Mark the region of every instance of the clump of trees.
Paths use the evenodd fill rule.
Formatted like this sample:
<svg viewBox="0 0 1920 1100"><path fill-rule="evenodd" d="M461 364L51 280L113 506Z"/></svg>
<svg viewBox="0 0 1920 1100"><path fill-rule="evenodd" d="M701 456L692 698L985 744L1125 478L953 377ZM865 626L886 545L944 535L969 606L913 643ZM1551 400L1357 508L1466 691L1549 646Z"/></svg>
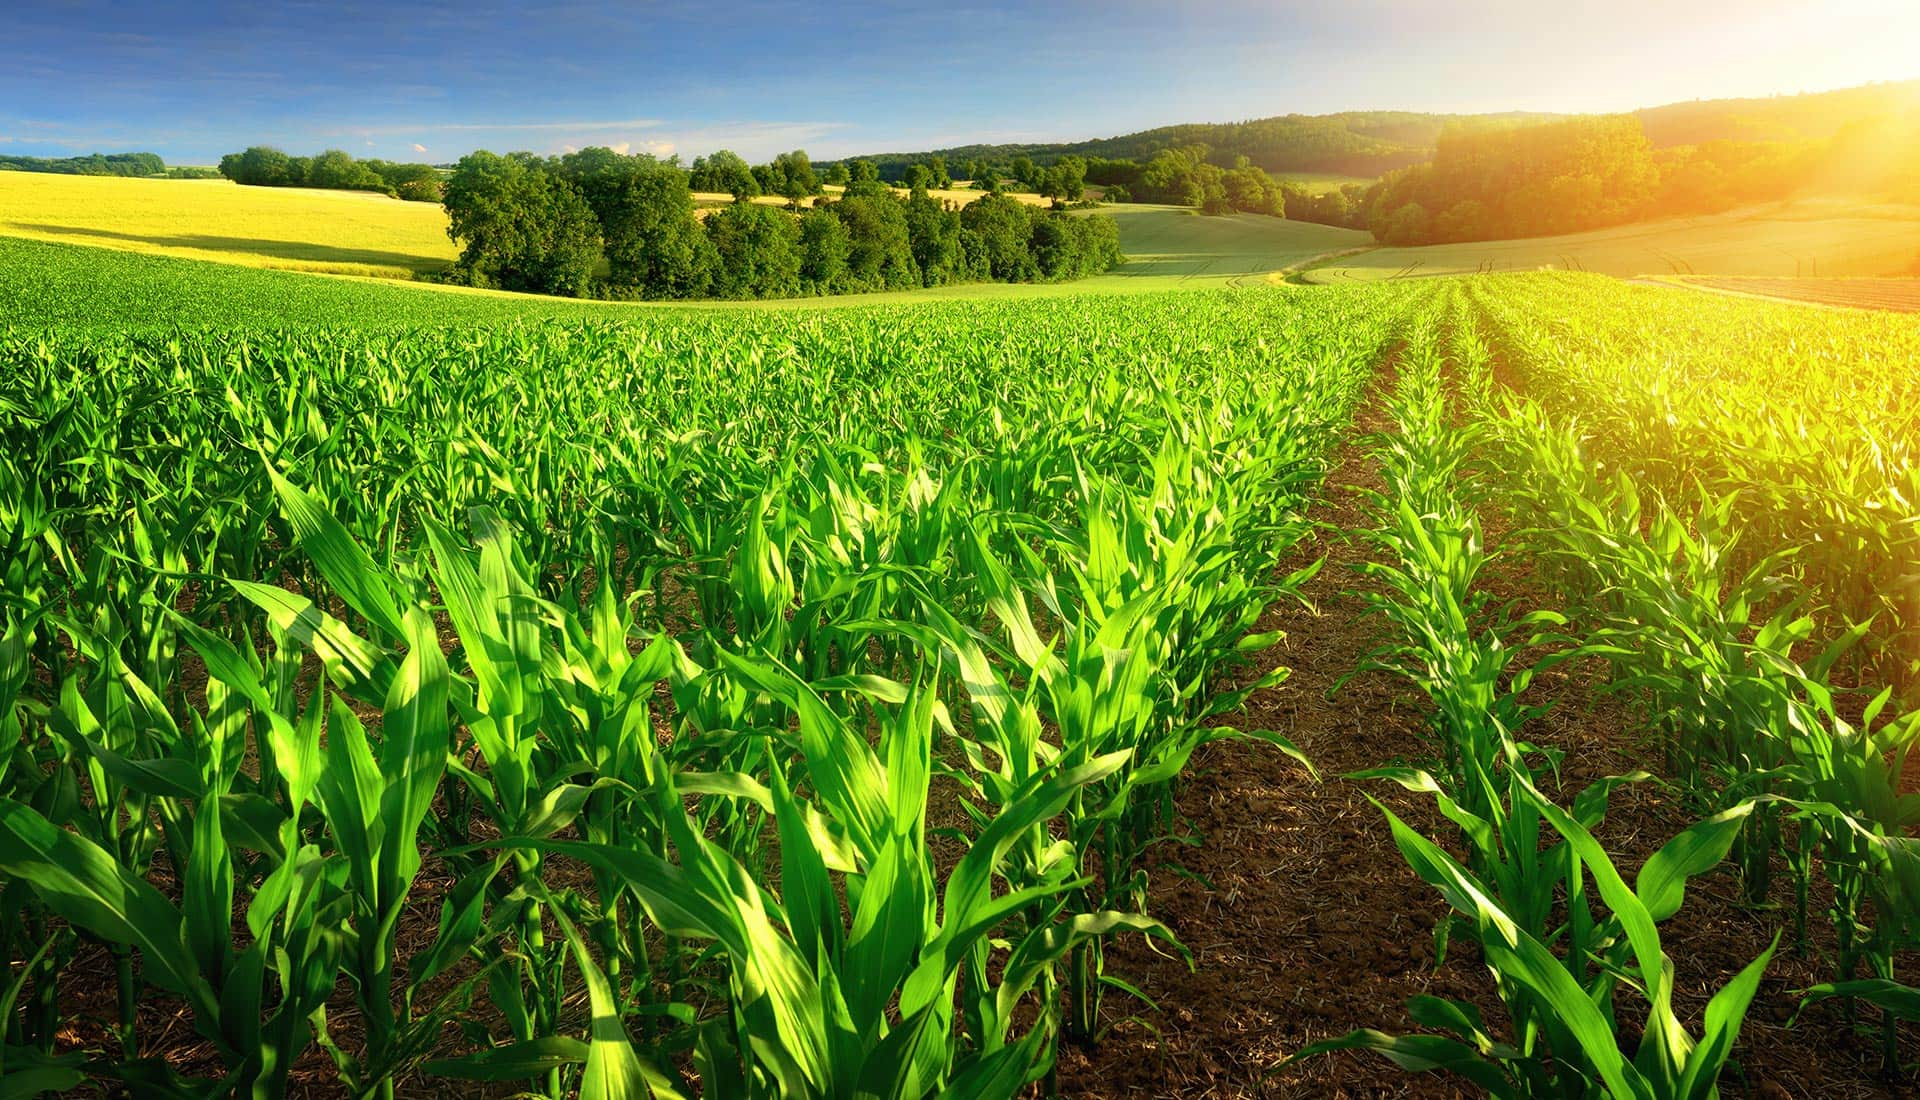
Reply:
<svg viewBox="0 0 1920 1100"><path fill-rule="evenodd" d="M1287 218L1289 207L1282 185L1245 156L1235 156L1226 167L1211 161L1209 147L1197 144L1162 150L1145 163L1127 160L1097 159L1085 162L1083 172L1086 180L1106 187L1109 201L1136 201L1195 207L1205 214L1218 215L1240 212Z"/></svg>
<svg viewBox="0 0 1920 1100"><path fill-rule="evenodd" d="M1414 245L1573 233L1651 218L1703 215L1787 198L1807 190L1898 197L1900 172L1920 172L1920 131L1897 119L1864 119L1817 140L1716 141L1654 149L1638 116L1620 115L1582 118L1502 129L1442 133L1433 162L1387 175L1367 200L1366 224L1385 244Z"/></svg>
<svg viewBox="0 0 1920 1100"><path fill-rule="evenodd" d="M708 156L695 158L690 170L690 187L697 192L729 194L737 201L759 197L762 193L758 178L746 160L730 150L721 150Z"/></svg>
<svg viewBox="0 0 1920 1100"><path fill-rule="evenodd" d="M443 182L439 170L423 163L399 163L376 159L358 160L342 150L328 150L311 157L295 157L270 146L255 146L220 159L219 174L237 183L255 186L279 186L371 191L411 201L440 202Z"/></svg>
<svg viewBox="0 0 1920 1100"><path fill-rule="evenodd" d="M1387 175L1369 213L1369 226L1383 243L1400 245L1530 236L1595 229L1632 220L1648 205L1660 182L1650 143L1634 116L1618 115L1590 117L1496 131L1451 131L1441 135L1433 162Z"/></svg>
<svg viewBox="0 0 1920 1100"><path fill-rule="evenodd" d="M1297 183L1283 181L1280 185L1284 200L1286 217L1292 220L1363 230L1368 228L1367 216L1369 197L1376 185L1364 183L1351 183L1317 193Z"/></svg>
<svg viewBox="0 0 1920 1100"><path fill-rule="evenodd" d="M448 279L473 285L572 296L667 299L716 298L740 299L904 289L974 281L1061 281L1107 271L1122 260L1113 220L1038 209L1001 194L990 194L965 207L940 200L919 185L903 198L879 180L872 163L847 163L844 195L807 209L753 203L754 192L792 197L818 177L802 151L775 158L774 190L732 153L713 154L685 170L675 161L592 148L558 157L478 152L460 160L445 188L450 235L463 249ZM738 201L700 217L692 197L699 186L735 194Z"/></svg>
<svg viewBox="0 0 1920 1100"><path fill-rule="evenodd" d="M134 177L148 177L166 174L167 169L161 156L148 152L98 154L61 158L47 158L23 156L0 156L0 172L5 170L59 174Z"/></svg>

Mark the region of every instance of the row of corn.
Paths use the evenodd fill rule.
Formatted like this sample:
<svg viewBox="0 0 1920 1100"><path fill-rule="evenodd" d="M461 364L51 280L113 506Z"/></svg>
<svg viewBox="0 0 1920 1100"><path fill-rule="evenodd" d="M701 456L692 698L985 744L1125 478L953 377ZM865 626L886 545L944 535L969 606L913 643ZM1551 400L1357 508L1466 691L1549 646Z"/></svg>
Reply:
<svg viewBox="0 0 1920 1100"><path fill-rule="evenodd" d="M1809 991L1812 998L1842 997L1850 1019L1872 1006L1888 1074L1903 1072L1902 1039L1920 1015L1920 795L1907 768L1920 737L1906 654L1915 623L1900 586L1920 583L1920 551L1910 489L1911 408L1842 428L1854 412L1804 408L1792 433L1769 406L1724 409L1717 434L1641 439L1633 459L1614 449L1627 429L1618 408L1649 397L1568 405L1564 390L1535 394L1528 383L1517 394L1483 386L1476 414L1492 438L1491 459L1503 470L1501 504L1516 531L1513 548L1538 564L1536 575L1581 629L1587 652L1608 664L1612 685L1641 707L1651 744L1692 807L1702 815L1752 806L1731 850L1747 905L1789 913L1794 948L1804 955L1816 949L1810 926L1822 917L1831 925L1831 980ZM1798 348L1882 324L1877 318L1819 316L1783 329L1798 343L1771 351L1772 373L1749 363L1757 391ZM1537 376L1542 338L1507 315L1496 330L1521 378ZM1463 371L1486 373L1495 356L1465 319L1460 333ZM1891 464L1870 475L1851 461L1841 439L1865 440ZM1703 375L1695 362L1690 401L1705 403L1724 383L1718 375ZM1804 505L1824 492L1875 506L1817 512ZM1472 293L1481 314L1499 317L1505 300L1480 283ZM1841 343L1863 373L1883 368L1861 345ZM1822 468L1807 447L1832 446L1832 465ZM1744 306L1754 319L1780 324L1772 311ZM1640 380L1647 391L1664 388L1658 377ZM1762 492L1759 481L1772 475L1783 480ZM1896 682L1878 687L1874 671Z"/></svg>
<svg viewBox="0 0 1920 1100"><path fill-rule="evenodd" d="M1680 975L1661 941L1660 925L1681 909L1688 882L1718 865L1756 806L1745 800L1681 832L1655 852L1629 882L1594 834L1619 786L1651 780L1645 772L1604 778L1578 791L1560 790L1561 749L1530 740L1530 727L1544 708L1523 700L1538 670L1582 653L1564 645L1569 620L1549 610L1524 613L1490 595L1482 580L1489 560L1478 513L1490 489L1472 471L1490 433L1458 423L1450 392L1486 392L1487 382L1462 361L1471 339L1445 333L1445 322L1459 320L1457 293L1420 314L1406 335L1395 388L1385 404L1395 426L1372 441L1384 485L1368 493L1373 516L1370 607L1384 622L1386 640L1366 666L1400 675L1429 699L1432 768L1382 767L1348 778L1389 782L1433 800L1451 835L1430 838L1377 800L1403 858L1447 901L1451 914L1436 927L1436 959L1444 963L1451 945L1468 941L1489 972L1504 1019L1489 1020L1475 1003L1420 994L1407 1007L1424 1033L1395 1036L1367 1028L1306 1048L1296 1058L1347 1050L1373 1050L1409 1070L1448 1072L1497 1097L1691 1098L1713 1096L1773 948L1767 948L1717 993L1698 1034L1689 1031L1672 1004ZM1623 1043L1629 1016L1638 1044Z"/></svg>

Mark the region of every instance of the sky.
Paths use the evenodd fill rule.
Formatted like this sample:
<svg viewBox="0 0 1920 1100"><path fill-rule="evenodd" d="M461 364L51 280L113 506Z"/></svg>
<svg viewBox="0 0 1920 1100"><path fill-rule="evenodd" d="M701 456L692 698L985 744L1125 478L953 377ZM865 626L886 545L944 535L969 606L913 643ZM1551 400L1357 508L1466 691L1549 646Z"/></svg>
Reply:
<svg viewBox="0 0 1920 1100"><path fill-rule="evenodd" d="M298 155L336 147L362 157L448 162L476 148L554 153L593 144L690 158L723 147L757 160L797 147L821 158L962 144L1097 138L1168 124L1357 109L1607 111L1699 98L1780 94L1920 76L1920 0L1315 0L1311 3L949 0L939 3L736 0L721 4L400 0L368 2L0 1L0 154L53 156L146 149L176 164L204 164L251 144L274 144Z"/></svg>

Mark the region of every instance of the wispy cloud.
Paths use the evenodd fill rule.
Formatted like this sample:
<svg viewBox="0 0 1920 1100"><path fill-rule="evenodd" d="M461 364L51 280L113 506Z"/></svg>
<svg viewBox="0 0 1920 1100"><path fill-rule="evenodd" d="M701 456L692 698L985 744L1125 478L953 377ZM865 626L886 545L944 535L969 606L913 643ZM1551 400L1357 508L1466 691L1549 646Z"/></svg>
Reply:
<svg viewBox="0 0 1920 1100"><path fill-rule="evenodd" d="M416 142L411 145L411 149L416 153L423 154L427 152L427 147L420 143Z"/></svg>

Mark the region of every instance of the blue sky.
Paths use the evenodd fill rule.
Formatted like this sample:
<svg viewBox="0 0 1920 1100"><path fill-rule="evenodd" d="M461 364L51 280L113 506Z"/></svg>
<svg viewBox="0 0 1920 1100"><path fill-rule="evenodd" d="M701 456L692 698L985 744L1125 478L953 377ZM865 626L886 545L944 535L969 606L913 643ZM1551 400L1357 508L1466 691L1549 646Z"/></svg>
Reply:
<svg viewBox="0 0 1920 1100"><path fill-rule="evenodd" d="M362 156L447 161L475 148L553 152L594 143L691 157L724 146L757 160L799 146L820 157L967 143L1100 137L1164 124L1370 108L1458 111L1622 109L1692 98L1793 92L1920 75L1920 0L1339 0L1203 3L1064 0L1044 5L975 0L930 4L765 0L713 4L573 2L198 3L7 0L0 4L0 153L52 155L150 149L173 163L203 163L255 142L307 153L334 146Z"/></svg>

